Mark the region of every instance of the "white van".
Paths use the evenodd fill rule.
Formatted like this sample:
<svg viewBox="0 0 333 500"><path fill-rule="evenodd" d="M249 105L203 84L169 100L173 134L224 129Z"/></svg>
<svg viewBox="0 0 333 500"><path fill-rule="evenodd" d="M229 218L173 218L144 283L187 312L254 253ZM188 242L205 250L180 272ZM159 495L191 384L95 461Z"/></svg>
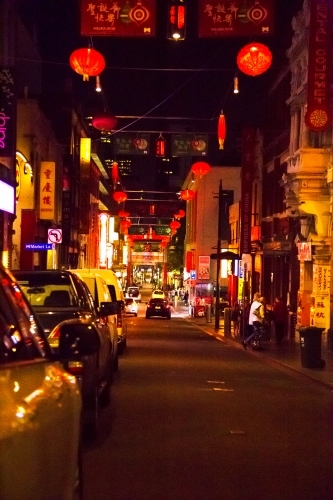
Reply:
<svg viewBox="0 0 333 500"><path fill-rule="evenodd" d="M71 269L71 271L79 276L87 286L91 294L97 309L99 309L101 302L111 302L115 303L116 301L111 295L106 281L100 276L86 269ZM118 341L117 318L117 314L118 306L115 310L115 314L106 317L110 333L113 353L113 367L116 371L118 368Z"/></svg>
<svg viewBox="0 0 333 500"><path fill-rule="evenodd" d="M122 354L126 348L127 342L127 319L125 309L125 299L123 291L120 283L116 275L113 270L109 269L87 269L84 271L94 274L101 276L105 281L108 287L111 297L112 301L116 301L118 305L117 320L118 342L118 353ZM78 271L82 271L84 270L76 270Z"/></svg>

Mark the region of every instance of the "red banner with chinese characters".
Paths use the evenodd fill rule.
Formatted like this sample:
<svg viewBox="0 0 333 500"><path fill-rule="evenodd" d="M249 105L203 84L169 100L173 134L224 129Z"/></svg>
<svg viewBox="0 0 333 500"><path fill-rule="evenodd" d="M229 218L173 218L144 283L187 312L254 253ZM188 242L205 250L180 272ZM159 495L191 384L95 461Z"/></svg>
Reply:
<svg viewBox="0 0 333 500"><path fill-rule="evenodd" d="M308 83L307 112L305 118L305 122L309 129L318 132L325 130L330 127L332 122L330 82L332 63L332 0L311 0L310 7L310 22L309 45L308 70Z"/></svg>
<svg viewBox="0 0 333 500"><path fill-rule="evenodd" d="M247 2L243 0L232 0L220 2L216 0L209 2L205 0L198 0L199 11L198 15L199 25L199 37L217 37L238 36L261 35L272 35L274 30L274 0L264 0Z"/></svg>
<svg viewBox="0 0 333 500"><path fill-rule="evenodd" d="M81 0L81 35L88 36L110 36L133 37L151 37L155 36L156 13L156 0L138 0L132 3L127 0L110 1L93 3L89 0Z"/></svg>
<svg viewBox="0 0 333 500"><path fill-rule="evenodd" d="M241 216L240 255L245 254L251 254L251 227L252 205L252 185L255 166L255 155L256 133L255 128L249 127L244 129L243 128L242 147L242 158L241 181Z"/></svg>
<svg viewBox="0 0 333 500"><path fill-rule="evenodd" d="M53 220L55 217L55 162L43 161L41 162L40 177L40 200L39 218L45 220Z"/></svg>

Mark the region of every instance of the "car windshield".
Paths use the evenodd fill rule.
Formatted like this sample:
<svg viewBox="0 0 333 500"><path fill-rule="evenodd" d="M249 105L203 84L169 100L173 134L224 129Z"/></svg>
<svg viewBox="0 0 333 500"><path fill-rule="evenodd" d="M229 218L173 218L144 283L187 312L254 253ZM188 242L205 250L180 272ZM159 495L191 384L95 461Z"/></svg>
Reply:
<svg viewBox="0 0 333 500"><path fill-rule="evenodd" d="M37 273L21 273L16 276L19 284L23 292L33 307L69 307L77 305L76 293L72 282L69 275L62 273Z"/></svg>
<svg viewBox="0 0 333 500"><path fill-rule="evenodd" d="M126 305L131 305L135 303L134 299L130 298L128 299L126 299Z"/></svg>
<svg viewBox="0 0 333 500"><path fill-rule="evenodd" d="M139 288L135 287L130 287L129 289L128 287L128 292L127 292L129 296L138 297L140 293Z"/></svg>

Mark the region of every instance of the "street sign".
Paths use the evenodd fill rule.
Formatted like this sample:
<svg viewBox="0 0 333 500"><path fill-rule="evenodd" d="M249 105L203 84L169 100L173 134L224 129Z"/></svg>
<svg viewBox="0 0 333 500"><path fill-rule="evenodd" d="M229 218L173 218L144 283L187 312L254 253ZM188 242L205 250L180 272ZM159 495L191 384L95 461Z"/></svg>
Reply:
<svg viewBox="0 0 333 500"><path fill-rule="evenodd" d="M51 228L53 229L48 229L48 243L55 243L59 244L62 243L62 229L57 229Z"/></svg>
<svg viewBox="0 0 333 500"><path fill-rule="evenodd" d="M40 251L41 250L51 250L53 249L53 245L48 243L49 244L43 243L34 243L30 244L26 244L25 247L26 250Z"/></svg>
<svg viewBox="0 0 333 500"><path fill-rule="evenodd" d="M190 270L190 279L192 280L196 280L196 270Z"/></svg>

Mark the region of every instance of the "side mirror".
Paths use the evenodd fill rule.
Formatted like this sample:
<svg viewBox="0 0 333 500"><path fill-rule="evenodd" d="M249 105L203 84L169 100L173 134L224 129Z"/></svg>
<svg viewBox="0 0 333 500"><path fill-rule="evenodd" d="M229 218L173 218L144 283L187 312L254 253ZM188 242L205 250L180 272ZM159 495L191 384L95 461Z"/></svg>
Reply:
<svg viewBox="0 0 333 500"><path fill-rule="evenodd" d="M101 302L100 305L99 312L100 316L105 316L116 315L118 311L118 306L117 302Z"/></svg>
<svg viewBox="0 0 333 500"><path fill-rule="evenodd" d="M100 347L100 340L99 335L94 325L89 323L81 323L69 321L58 326L60 331L59 336L59 355L60 359L66 359L81 356L93 355L93 354L97 353Z"/></svg>

